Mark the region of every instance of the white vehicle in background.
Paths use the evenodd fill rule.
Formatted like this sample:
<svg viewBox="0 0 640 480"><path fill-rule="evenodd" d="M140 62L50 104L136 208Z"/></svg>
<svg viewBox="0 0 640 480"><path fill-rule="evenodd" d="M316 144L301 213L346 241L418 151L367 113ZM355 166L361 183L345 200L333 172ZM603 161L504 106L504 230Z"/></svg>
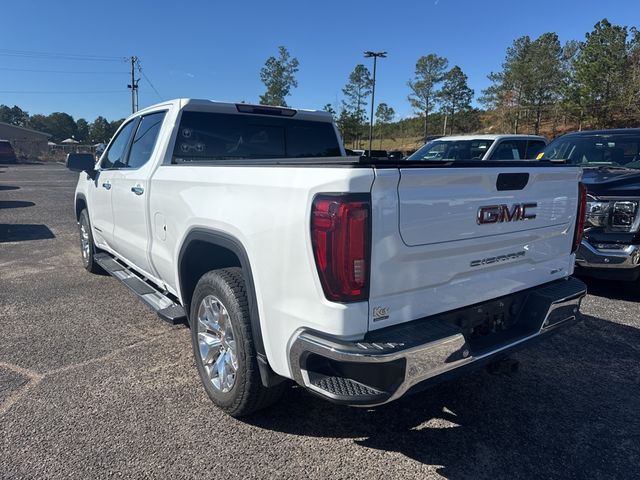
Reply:
<svg viewBox="0 0 640 480"><path fill-rule="evenodd" d="M537 156L547 145L547 140L544 136L530 135L495 135L482 134L478 135L466 135L442 137L429 142L407 158L407 160L426 160L435 161L439 160L446 161L455 160L460 161L469 160L492 161L517 160L534 160Z"/></svg>
<svg viewBox="0 0 640 480"><path fill-rule="evenodd" d="M124 122L97 163L89 154L69 154L67 168L80 173L75 195L75 212L80 232L82 258L87 271L107 270L168 322L189 322L195 361L206 392L221 409L234 416L246 415L275 401L291 379L322 398L342 404L372 406L395 400L412 389L487 363L578 320L580 302L586 291L584 284L572 277L576 249L581 240L586 199L579 166L547 162L492 162L479 166L463 162L415 161L346 156L330 113L284 108L183 99L161 103L138 112Z"/></svg>

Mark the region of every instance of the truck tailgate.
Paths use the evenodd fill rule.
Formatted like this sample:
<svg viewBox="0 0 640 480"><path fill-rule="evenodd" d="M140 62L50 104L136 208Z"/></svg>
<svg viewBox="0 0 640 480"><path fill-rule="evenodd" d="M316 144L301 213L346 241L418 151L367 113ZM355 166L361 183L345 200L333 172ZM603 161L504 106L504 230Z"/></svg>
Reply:
<svg viewBox="0 0 640 480"><path fill-rule="evenodd" d="M572 273L574 256L570 254L577 211L579 169L565 166L489 167L464 167L377 169L372 192L373 218L370 305L370 329L376 329L477 303L562 278Z"/></svg>

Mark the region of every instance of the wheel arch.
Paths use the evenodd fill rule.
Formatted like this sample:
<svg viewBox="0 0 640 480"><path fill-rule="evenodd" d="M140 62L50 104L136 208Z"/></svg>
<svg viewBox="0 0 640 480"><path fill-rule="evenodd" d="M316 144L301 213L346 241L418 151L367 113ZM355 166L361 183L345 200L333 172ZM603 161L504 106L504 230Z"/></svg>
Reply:
<svg viewBox="0 0 640 480"><path fill-rule="evenodd" d="M262 383L266 386L276 385L284 379L273 372L269 365L265 350L255 288L251 266L248 255L241 241L228 233L207 229L197 228L190 231L185 238L181 246L178 257L178 277L180 294L185 309L189 315L191 299L197 283L203 274L211 270L236 266L241 268L246 288L252 335L257 355Z"/></svg>
<svg viewBox="0 0 640 480"><path fill-rule="evenodd" d="M76 194L75 203L75 216L76 220L79 220L80 214L81 213L83 209L87 209L88 207L87 201L85 195L81 193Z"/></svg>

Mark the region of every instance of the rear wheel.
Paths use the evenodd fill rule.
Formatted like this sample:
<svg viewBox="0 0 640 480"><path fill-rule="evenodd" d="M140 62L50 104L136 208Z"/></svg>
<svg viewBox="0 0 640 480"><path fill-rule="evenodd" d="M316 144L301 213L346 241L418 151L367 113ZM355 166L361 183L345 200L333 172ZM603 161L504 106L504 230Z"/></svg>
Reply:
<svg viewBox="0 0 640 480"><path fill-rule="evenodd" d="M84 266L86 270L92 273L100 273L104 270L95 262L96 249L93 240L89 217L87 210L83 209L80 214L78 222L79 224L80 240L81 252Z"/></svg>
<svg viewBox="0 0 640 480"><path fill-rule="evenodd" d="M241 270L238 267L209 271L198 281L192 300L190 311L190 321L193 349L199 374L208 395L215 404L228 414L237 417L244 416L266 407L278 400L283 391L284 385L267 388L262 383L259 372L256 353L252 337L247 297Z"/></svg>

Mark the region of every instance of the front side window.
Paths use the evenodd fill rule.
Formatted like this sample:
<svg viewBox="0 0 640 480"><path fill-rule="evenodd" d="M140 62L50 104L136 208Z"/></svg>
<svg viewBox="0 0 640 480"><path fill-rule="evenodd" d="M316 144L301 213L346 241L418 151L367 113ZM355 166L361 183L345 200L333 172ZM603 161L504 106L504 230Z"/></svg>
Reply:
<svg viewBox="0 0 640 480"><path fill-rule="evenodd" d="M407 158L407 160L420 161L446 161L457 160L461 161L468 160L481 160L484 156L493 142L493 140L479 139L477 140L435 140L426 144L413 154Z"/></svg>
<svg viewBox="0 0 640 480"><path fill-rule="evenodd" d="M127 167L132 168L140 168L150 159L152 154L165 116L165 112L157 112L142 117L135 134L131 147L127 163Z"/></svg>
<svg viewBox="0 0 640 480"><path fill-rule="evenodd" d="M244 114L226 114L207 112L197 112L185 111L182 115L173 153L173 162L177 163L194 161L287 158L332 157L341 155L338 139L332 123L301 120L286 118Z"/></svg>
<svg viewBox="0 0 640 480"><path fill-rule="evenodd" d="M126 165L126 154L130 138L137 120L136 118L125 125L118 133L109 146L107 151L104 155L101 165L101 169L113 169L124 168Z"/></svg>

